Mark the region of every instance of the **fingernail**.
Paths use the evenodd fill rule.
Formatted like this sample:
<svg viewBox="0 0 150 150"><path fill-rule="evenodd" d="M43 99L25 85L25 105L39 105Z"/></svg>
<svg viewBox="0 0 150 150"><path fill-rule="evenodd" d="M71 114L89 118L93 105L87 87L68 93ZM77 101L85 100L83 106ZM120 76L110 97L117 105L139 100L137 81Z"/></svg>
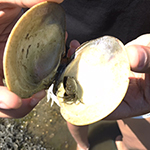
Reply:
<svg viewBox="0 0 150 150"><path fill-rule="evenodd" d="M39 102L41 100L34 98L33 97L30 103L31 108L32 107L36 106Z"/></svg>
<svg viewBox="0 0 150 150"><path fill-rule="evenodd" d="M138 68L141 69L145 66L147 59L147 55L145 50L144 49L143 47L140 54L139 52L139 61Z"/></svg>

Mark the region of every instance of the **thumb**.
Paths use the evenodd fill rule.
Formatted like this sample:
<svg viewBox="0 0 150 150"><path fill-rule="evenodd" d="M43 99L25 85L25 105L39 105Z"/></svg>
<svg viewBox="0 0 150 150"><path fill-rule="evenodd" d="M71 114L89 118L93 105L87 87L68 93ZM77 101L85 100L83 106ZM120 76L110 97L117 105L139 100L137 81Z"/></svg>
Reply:
<svg viewBox="0 0 150 150"><path fill-rule="evenodd" d="M137 38L126 44L126 47L130 63L131 69L133 71L143 73L150 73L150 34L144 34L142 35Z"/></svg>
<svg viewBox="0 0 150 150"><path fill-rule="evenodd" d="M7 87L1 86L0 87L0 108L5 109L15 109L19 108L22 104L21 98L19 97L15 94L8 90Z"/></svg>
<svg viewBox="0 0 150 150"><path fill-rule="evenodd" d="M127 49L128 57L130 62L131 70L136 72L145 73L150 73L150 48L149 46L137 45L130 45L126 47Z"/></svg>
<svg viewBox="0 0 150 150"><path fill-rule="evenodd" d="M11 92L9 93L10 92L6 89L3 90L6 90L6 94L8 94L8 96L7 97L3 97L2 101L0 101L0 102L6 104L1 106L3 107L0 107L0 117L7 118L19 118L23 117L29 113L38 103L41 99L45 97L46 93L44 90L39 92L35 94L31 97L26 99L22 99L22 101L18 96Z"/></svg>

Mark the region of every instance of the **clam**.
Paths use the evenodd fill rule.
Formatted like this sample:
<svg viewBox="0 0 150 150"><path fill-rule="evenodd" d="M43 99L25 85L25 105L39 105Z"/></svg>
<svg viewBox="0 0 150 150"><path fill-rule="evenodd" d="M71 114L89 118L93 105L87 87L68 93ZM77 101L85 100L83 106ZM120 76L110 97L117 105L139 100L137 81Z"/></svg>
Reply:
<svg viewBox="0 0 150 150"><path fill-rule="evenodd" d="M82 44L76 51L73 58L69 64L64 62L63 56L65 49L65 13L60 5L52 2L43 2L29 9L18 21L12 31L8 39L4 55L4 73L7 87L22 98L27 98L31 96L35 93L43 89L47 89L50 85L54 84L53 92L59 101L61 114L68 122L77 125L85 125L90 124L102 119L107 116L116 109L123 99L127 90L129 82L128 78L130 70L129 62L124 45L116 38L109 36L105 36ZM62 65L63 62L66 65Z"/></svg>
<svg viewBox="0 0 150 150"><path fill-rule="evenodd" d="M41 90L49 87L53 81L63 54L65 49L65 13L60 5L52 2L45 2L37 5L28 10L18 21L14 27L7 41L5 50L4 55L4 74L7 87L22 98L27 98L31 96L35 93Z"/></svg>
<svg viewBox="0 0 150 150"><path fill-rule="evenodd" d="M129 62L124 45L117 39L113 37L109 36L105 36L100 38L87 42L79 47L76 52L74 60L69 64L63 73L59 80L59 84L55 86L55 92L59 101L62 116L69 122L76 125L85 125L90 124L102 119L107 116L116 109L123 99L127 90L129 82L129 73L130 69Z"/></svg>

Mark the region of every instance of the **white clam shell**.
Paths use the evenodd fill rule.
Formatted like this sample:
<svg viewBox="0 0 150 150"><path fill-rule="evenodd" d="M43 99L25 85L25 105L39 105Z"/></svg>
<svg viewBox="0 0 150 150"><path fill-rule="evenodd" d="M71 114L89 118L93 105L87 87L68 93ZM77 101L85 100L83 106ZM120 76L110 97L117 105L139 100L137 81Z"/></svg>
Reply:
<svg viewBox="0 0 150 150"><path fill-rule="evenodd" d="M62 81L58 87L57 96L59 100L59 104L61 105L61 112L64 118L69 122L76 125L83 125L90 124L102 119L107 116L116 109L123 99L126 93L128 86L129 80L128 78L130 69L129 62L124 45L117 39L113 37L108 36L104 36L104 37L93 40L84 44L77 50L75 58L68 66L65 71L63 75L61 80L65 77L73 77L76 81L77 85L77 89L76 93L79 100L78 102L71 103L65 102L65 97L64 99L65 91L64 86Z"/></svg>

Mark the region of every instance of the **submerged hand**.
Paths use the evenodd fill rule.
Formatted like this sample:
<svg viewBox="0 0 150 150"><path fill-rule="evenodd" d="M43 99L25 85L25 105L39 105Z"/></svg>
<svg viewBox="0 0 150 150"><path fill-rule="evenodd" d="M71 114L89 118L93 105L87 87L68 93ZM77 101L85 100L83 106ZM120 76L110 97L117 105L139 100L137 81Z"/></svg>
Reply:
<svg viewBox="0 0 150 150"><path fill-rule="evenodd" d="M6 42L9 35L12 29L16 22L22 14L22 7L28 8L31 7L40 2L45 1L46 0L0 0L0 117L18 118L24 116L32 110L36 105L45 95L46 94L45 91L38 92L38 93L34 95L30 98L26 99L22 99L15 94L9 91L3 84L3 76L4 78L3 71L3 55ZM48 0L55 2L60 3L64 0Z"/></svg>

